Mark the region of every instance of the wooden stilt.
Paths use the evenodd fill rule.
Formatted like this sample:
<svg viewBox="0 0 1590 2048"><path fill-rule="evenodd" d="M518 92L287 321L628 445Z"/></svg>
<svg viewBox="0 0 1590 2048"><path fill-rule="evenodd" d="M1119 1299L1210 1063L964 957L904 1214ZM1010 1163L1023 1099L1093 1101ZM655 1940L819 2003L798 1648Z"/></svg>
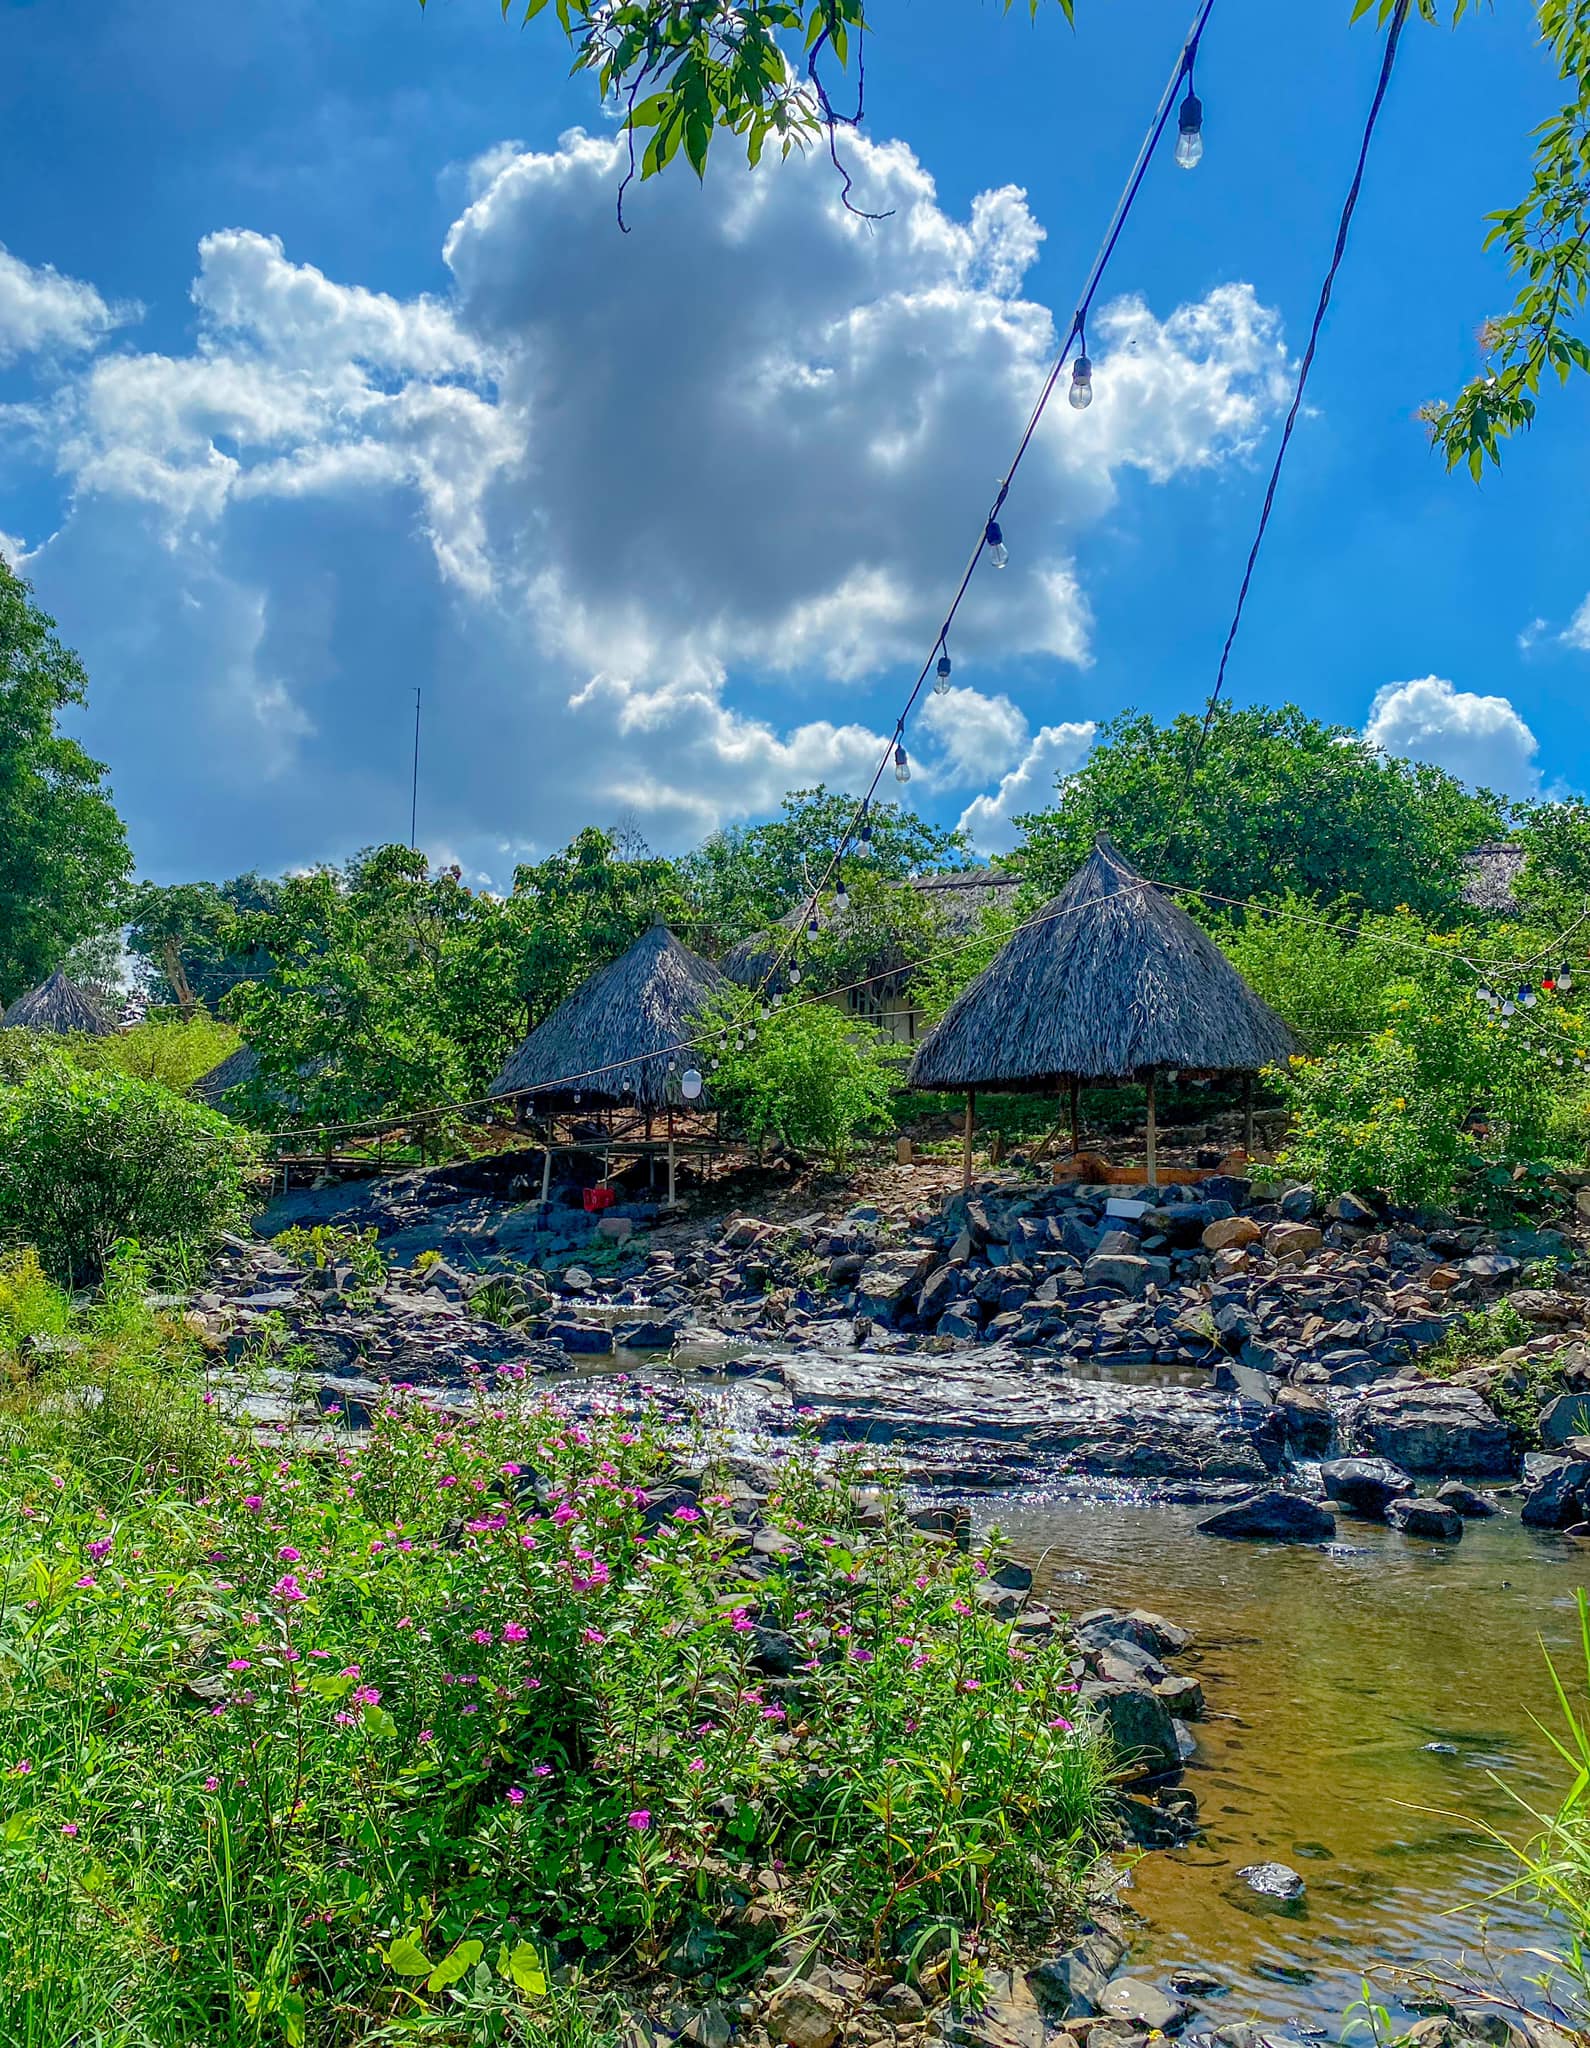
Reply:
<svg viewBox="0 0 1590 2048"><path fill-rule="evenodd" d="M549 1201L552 1164L552 1127L549 1126L545 1143L541 1195L541 1204L546 1205Z"/></svg>
<svg viewBox="0 0 1590 2048"><path fill-rule="evenodd" d="M1080 1081L1078 1076L1073 1075L1069 1082L1069 1097L1072 1155L1074 1156L1081 1151L1080 1135Z"/></svg>
<svg viewBox="0 0 1590 2048"><path fill-rule="evenodd" d="M1254 1092L1253 1077L1250 1073L1244 1077L1243 1090L1243 1149L1251 1160L1254 1147L1254 1115L1253 1100Z"/></svg>
<svg viewBox="0 0 1590 2048"><path fill-rule="evenodd" d="M973 1138L974 1126L975 1090L968 1090L965 1105L963 1139L963 1188L970 1188L972 1180Z"/></svg>
<svg viewBox="0 0 1590 2048"><path fill-rule="evenodd" d="M1146 1181L1149 1188L1157 1187L1156 1075L1154 1070L1149 1068L1146 1082Z"/></svg>

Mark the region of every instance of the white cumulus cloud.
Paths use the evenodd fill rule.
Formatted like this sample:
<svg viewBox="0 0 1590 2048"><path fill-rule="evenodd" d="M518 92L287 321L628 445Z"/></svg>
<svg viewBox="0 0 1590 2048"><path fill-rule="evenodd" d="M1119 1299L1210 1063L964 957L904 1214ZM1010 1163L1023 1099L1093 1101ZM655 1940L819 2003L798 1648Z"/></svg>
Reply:
<svg viewBox="0 0 1590 2048"><path fill-rule="evenodd" d="M661 179L632 198L627 239L611 225L620 145L574 130L550 150L498 149L474 167L469 203L446 237L447 292L400 299L298 262L271 234L229 228L200 243L192 348L169 354L121 348L62 376L33 410L73 502L30 566L94 673L93 730L149 866L286 863L391 834L406 818L406 739L416 684L427 694L422 816L468 865L559 842L581 823L626 813L661 846L770 807L792 783L870 777L894 714L846 702L923 658L989 497L995 456L1013 447L1058 338L1049 311L1023 293L1044 232L1018 189L985 192L957 219L902 144L854 144L871 201L894 216L874 229L846 213L817 155L751 171L726 159L704 181ZM1088 663L1092 619L1073 550L1134 474L1154 484L1243 458L1284 396L1285 351L1276 317L1238 282L1178 308L1123 297L1094 314L1095 406L1050 412L1002 516L1013 559L1004 574L979 570L954 629L956 662ZM986 844L1088 744L1090 725L1030 727L1011 696L958 688L923 709L922 786L1000 785L971 808Z"/></svg>
<svg viewBox="0 0 1590 2048"><path fill-rule="evenodd" d="M1580 651L1590 651L1590 595L1587 595L1560 636L1564 643Z"/></svg>
<svg viewBox="0 0 1590 2048"><path fill-rule="evenodd" d="M91 347L136 309L112 308L91 284L64 275L48 265L32 267L0 245L0 365L12 363L25 355L50 350L78 351Z"/></svg>
<svg viewBox="0 0 1590 2048"><path fill-rule="evenodd" d="M1015 765L1003 776L995 793L979 795L963 812L958 823L978 850L989 855L1011 851L1019 836L1013 821L1022 814L1047 808L1053 801L1057 779L1074 772L1086 757L1098 730L1094 720L1041 726Z"/></svg>
<svg viewBox="0 0 1590 2048"><path fill-rule="evenodd" d="M1384 686L1375 696L1364 731L1365 738L1384 751L1440 766L1465 782L1516 797L1538 795L1541 782L1537 739L1508 698L1457 690L1449 680L1433 676Z"/></svg>

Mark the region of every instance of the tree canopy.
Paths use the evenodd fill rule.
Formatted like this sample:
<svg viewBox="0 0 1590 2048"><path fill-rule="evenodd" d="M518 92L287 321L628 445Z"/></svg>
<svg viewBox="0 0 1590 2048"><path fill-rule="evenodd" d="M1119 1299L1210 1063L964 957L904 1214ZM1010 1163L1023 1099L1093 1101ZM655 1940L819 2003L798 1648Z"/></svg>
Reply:
<svg viewBox="0 0 1590 2048"><path fill-rule="evenodd" d="M0 560L0 999L9 1001L53 971L75 945L114 928L122 889L131 865L123 826L103 780L107 770L57 727L61 713L84 703L88 682L81 660L56 637L54 620L33 602L30 587Z"/></svg>
<svg viewBox="0 0 1590 2048"><path fill-rule="evenodd" d="M1098 832L1109 832L1147 875L1236 899L1293 891L1312 900L1347 897L1370 911L1392 911L1402 904L1429 918L1457 913L1463 876L1461 855L1501 831L1507 812L1502 799L1488 792L1471 792L1444 770L1384 754L1347 727L1324 725L1294 706L1234 708L1221 704L1212 717L1207 744L1199 758L1200 719L1184 713L1162 726L1146 715L1126 711L1106 726L1082 768L1061 780L1054 808L1016 820L1026 836L1010 862L1048 895L1058 890L1086 857Z"/></svg>

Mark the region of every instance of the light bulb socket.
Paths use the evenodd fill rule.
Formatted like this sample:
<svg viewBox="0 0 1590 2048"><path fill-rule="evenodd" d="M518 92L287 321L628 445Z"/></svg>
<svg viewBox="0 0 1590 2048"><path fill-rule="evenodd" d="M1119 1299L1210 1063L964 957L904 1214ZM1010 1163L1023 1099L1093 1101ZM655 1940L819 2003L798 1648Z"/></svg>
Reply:
<svg viewBox="0 0 1590 2048"><path fill-rule="evenodd" d="M1002 530L997 519L989 519L985 529L985 544L992 549L997 549L1003 545L1003 539Z"/></svg>
<svg viewBox="0 0 1590 2048"><path fill-rule="evenodd" d="M1184 135L1201 133L1203 121L1203 108L1201 100L1190 88L1180 107L1178 118L1179 132Z"/></svg>

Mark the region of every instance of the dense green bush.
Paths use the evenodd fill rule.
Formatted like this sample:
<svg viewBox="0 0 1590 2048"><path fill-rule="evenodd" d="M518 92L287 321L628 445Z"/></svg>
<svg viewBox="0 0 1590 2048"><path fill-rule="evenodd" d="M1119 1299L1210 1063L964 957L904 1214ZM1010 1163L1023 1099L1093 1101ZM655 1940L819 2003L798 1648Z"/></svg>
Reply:
<svg viewBox="0 0 1590 2048"><path fill-rule="evenodd" d="M733 1128L758 1145L776 1142L796 1152L819 1154L835 1171L844 1169L861 1137L886 1130L892 1122L891 1096L900 1061L873 1027L826 1002L786 1002L763 1020L753 1021L753 1005L737 990L724 998L713 1019L731 1026L710 1083Z"/></svg>
<svg viewBox="0 0 1590 2048"><path fill-rule="evenodd" d="M1388 985L1380 1004L1377 1029L1361 1043L1345 1044L1317 1059L1297 1057L1276 1075L1293 1120L1280 1164L1329 1193L1376 1188L1410 1205L1450 1202L1467 1174L1483 1164L1537 1159L1550 1151L1554 1118L1581 1042L1578 1020L1555 999L1505 1026L1477 1001L1468 978L1454 971L1442 986L1405 982Z"/></svg>
<svg viewBox="0 0 1590 2048"><path fill-rule="evenodd" d="M69 1041L70 1058L78 1065L88 1070L112 1070L142 1081L155 1082L181 1094L238 1048L240 1038L236 1028L201 1011L186 1017L170 1014L149 1017L129 1030L100 1037L84 1037Z"/></svg>
<svg viewBox="0 0 1590 2048"><path fill-rule="evenodd" d="M111 1071L87 1072L49 1058L13 1088L0 1088L0 1242L32 1244L51 1273L73 1284L97 1276L118 1239L134 1238L151 1247L181 1241L202 1246L240 1216L254 1155L249 1139L225 1119L154 1084Z"/></svg>

